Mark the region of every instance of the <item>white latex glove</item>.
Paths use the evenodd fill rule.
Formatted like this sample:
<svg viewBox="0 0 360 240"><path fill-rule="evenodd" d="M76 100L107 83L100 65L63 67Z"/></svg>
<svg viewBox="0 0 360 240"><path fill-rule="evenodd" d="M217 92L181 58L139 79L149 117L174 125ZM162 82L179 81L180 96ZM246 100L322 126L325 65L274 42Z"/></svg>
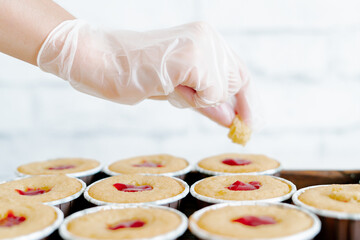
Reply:
<svg viewBox="0 0 360 240"><path fill-rule="evenodd" d="M106 31L93 27L81 20L70 20L62 23L50 33L40 49L37 61L40 68L44 71L52 73L68 81L76 90L98 97L125 104L135 104L147 98L160 99L166 99L176 107L187 107L200 108L199 111L212 119L225 126L230 125L235 113L236 104L230 104L230 97L237 93L242 95L240 89L248 83L245 71L238 58L223 40L221 36L205 23L200 22L188 24L167 29L145 32L123 31Z"/></svg>

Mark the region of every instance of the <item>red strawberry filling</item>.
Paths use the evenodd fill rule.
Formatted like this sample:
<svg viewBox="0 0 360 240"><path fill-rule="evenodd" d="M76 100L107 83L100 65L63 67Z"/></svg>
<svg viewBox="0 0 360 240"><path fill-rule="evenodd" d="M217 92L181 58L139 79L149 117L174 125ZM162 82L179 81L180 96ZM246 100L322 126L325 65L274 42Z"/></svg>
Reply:
<svg viewBox="0 0 360 240"><path fill-rule="evenodd" d="M127 192L133 192L148 191L153 189L152 186L148 185L134 186L136 185L129 185L120 183L116 183L112 185L117 189L117 190Z"/></svg>
<svg viewBox="0 0 360 240"><path fill-rule="evenodd" d="M256 226L263 225L276 224L276 220L273 218L269 216L246 216L233 220L233 222L236 222L241 223L248 226Z"/></svg>
<svg viewBox="0 0 360 240"><path fill-rule="evenodd" d="M140 220L131 220L133 221L128 221L119 223L115 225L109 226L108 225L108 229L113 230L121 229L126 228L137 228L141 227L145 225L145 222L144 222Z"/></svg>
<svg viewBox="0 0 360 240"><path fill-rule="evenodd" d="M154 167L152 168L164 167L164 165L154 163L145 161L146 162L144 162L140 164L135 164L132 166L137 167Z"/></svg>
<svg viewBox="0 0 360 240"><path fill-rule="evenodd" d="M242 166L251 164L252 162L248 160L242 159L226 159L222 161L222 163L227 165L234 166Z"/></svg>
<svg viewBox="0 0 360 240"><path fill-rule="evenodd" d="M43 194L48 192L52 189L47 189L35 188L37 189L30 188L26 188L26 190L24 191L17 189L14 190L17 191L20 195L24 195L31 196Z"/></svg>
<svg viewBox="0 0 360 240"><path fill-rule="evenodd" d="M257 181L253 181L248 183L244 183L240 181L236 181L228 187L226 187L230 190L235 191L246 191L259 189L261 187L261 183Z"/></svg>
<svg viewBox="0 0 360 240"><path fill-rule="evenodd" d="M0 227L9 227L20 224L26 220L26 218L22 216L15 216L13 212L10 210L9 210L5 218L0 219Z"/></svg>
<svg viewBox="0 0 360 240"><path fill-rule="evenodd" d="M74 165L61 165L59 166L49 167L48 170L60 170L71 169L77 167Z"/></svg>

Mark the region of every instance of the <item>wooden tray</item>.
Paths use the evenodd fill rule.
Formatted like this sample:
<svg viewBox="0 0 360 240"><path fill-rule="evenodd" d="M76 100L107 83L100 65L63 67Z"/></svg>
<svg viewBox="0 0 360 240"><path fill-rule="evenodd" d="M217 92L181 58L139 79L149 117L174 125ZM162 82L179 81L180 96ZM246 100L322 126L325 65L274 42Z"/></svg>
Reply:
<svg viewBox="0 0 360 240"><path fill-rule="evenodd" d="M327 184L341 184L360 183L360 170L346 171L313 171L305 170L307 171L291 170L282 170L280 176L292 182L296 185L298 189L305 187L314 185ZM181 203L180 211L181 211L188 217L197 210L196 199L189 194ZM200 174L193 172L186 176L185 180L190 186L198 180L202 178ZM189 240L198 239L193 235L191 234L189 230L182 236L178 239L183 240ZM315 239L324 240L319 237Z"/></svg>

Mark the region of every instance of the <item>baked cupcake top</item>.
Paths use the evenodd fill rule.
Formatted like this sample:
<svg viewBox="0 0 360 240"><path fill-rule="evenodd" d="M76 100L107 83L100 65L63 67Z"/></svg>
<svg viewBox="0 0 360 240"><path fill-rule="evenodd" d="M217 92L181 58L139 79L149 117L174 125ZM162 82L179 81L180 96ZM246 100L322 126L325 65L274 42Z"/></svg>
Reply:
<svg viewBox="0 0 360 240"><path fill-rule="evenodd" d="M290 193L292 190L292 186L291 186L283 180L271 176L251 175L233 175L231 176L219 176L209 177L202 180L197 183L194 187L194 191L198 194L208 197L218 199L235 201L256 200L270 199L283 196Z"/></svg>
<svg viewBox="0 0 360 240"><path fill-rule="evenodd" d="M64 175L44 175L42 176L35 176L23 178L7 182L0 184L0 196L6 196L16 201L19 200L33 201L44 202L49 202L58 200L63 199L77 193L81 194L80 191L82 190L83 186L80 180Z"/></svg>
<svg viewBox="0 0 360 240"><path fill-rule="evenodd" d="M0 239L4 239L17 237L34 233L35 232L40 231L54 224L58 217L58 214L53 207L48 206L43 204L32 202L30 203L26 201L16 201L8 199L0 199Z"/></svg>
<svg viewBox="0 0 360 240"><path fill-rule="evenodd" d="M242 206L228 206L205 211L197 220L192 215L189 220L206 232L220 236L230 237L238 239L276 238L292 235L310 229L314 223L313 219L307 214L295 208L288 208L272 205L267 206L255 205L246 205ZM190 224L190 229L192 229L192 224Z"/></svg>
<svg viewBox="0 0 360 240"><path fill-rule="evenodd" d="M150 202L173 197L180 194L185 190L184 186L180 182L180 180L176 180L173 178L165 176L143 175L137 175L122 175L110 177L99 181L89 186L88 191L88 195L96 200L111 203L135 203Z"/></svg>
<svg viewBox="0 0 360 240"><path fill-rule="evenodd" d="M129 174L144 173L157 174L174 172L182 170L188 167L189 163L185 159L165 154L161 154L157 155L152 155L135 157L121 160L115 162L109 165L108 169L113 172L123 174Z"/></svg>
<svg viewBox="0 0 360 240"><path fill-rule="evenodd" d="M204 159L198 162L198 166L203 169L216 172L231 173L245 173L260 172L281 167L279 162L264 155L246 154L229 153L227 154L223 154L210 157Z"/></svg>
<svg viewBox="0 0 360 240"><path fill-rule="evenodd" d="M67 174L83 172L89 170L99 167L100 163L97 160L78 158L60 158L56 159L48 160L46 161L34 162L22 165L17 168L17 171L22 174L31 175L44 175L63 174Z"/></svg>
<svg viewBox="0 0 360 240"><path fill-rule="evenodd" d="M310 206L320 209L334 211L349 213L360 213L360 184L345 184L341 185L337 185L321 186L310 188L298 196L298 200Z"/></svg>
<svg viewBox="0 0 360 240"><path fill-rule="evenodd" d="M66 226L69 233L75 236L91 239L130 239L149 238L163 235L175 230L181 225L182 221L179 215L173 211L168 210L164 208L155 208L140 207L136 208L110 209L98 211L80 216L70 220Z"/></svg>

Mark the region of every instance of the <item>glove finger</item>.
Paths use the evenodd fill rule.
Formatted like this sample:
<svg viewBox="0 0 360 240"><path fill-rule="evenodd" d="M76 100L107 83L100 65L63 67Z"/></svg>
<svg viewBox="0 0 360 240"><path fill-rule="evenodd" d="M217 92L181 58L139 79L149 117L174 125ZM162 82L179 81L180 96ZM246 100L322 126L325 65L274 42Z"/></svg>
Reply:
<svg viewBox="0 0 360 240"><path fill-rule="evenodd" d="M149 99L156 100L167 100L168 99L167 96L163 96L159 95L160 96L150 96Z"/></svg>
<svg viewBox="0 0 360 240"><path fill-rule="evenodd" d="M194 101L194 96L196 93L196 91L189 87L180 85L176 87L173 92L168 95L167 98L170 103L176 107L181 108L187 108L191 107L194 108L196 107Z"/></svg>
<svg viewBox="0 0 360 240"><path fill-rule="evenodd" d="M246 125L251 126L252 118L250 109L250 105L249 100L246 95L246 87L245 85L235 96L235 103L234 105L235 113L240 116L241 119Z"/></svg>
<svg viewBox="0 0 360 240"><path fill-rule="evenodd" d="M235 116L235 112L230 103L226 102L214 107L200 108L196 108L196 112L197 111L212 120L225 127L230 127Z"/></svg>
<svg viewBox="0 0 360 240"><path fill-rule="evenodd" d="M235 112L233 108L231 103L226 102L214 107L199 108L195 108L195 102L194 99L197 95L195 90L189 87L183 86L179 86L175 88L176 95L181 97L185 102L181 103L172 100L179 99L179 98L172 99L171 97L168 99L173 105L178 106L178 104L182 106L186 104L189 106L194 108L198 112L202 114L212 120L223 126L228 127L230 126L235 116Z"/></svg>

